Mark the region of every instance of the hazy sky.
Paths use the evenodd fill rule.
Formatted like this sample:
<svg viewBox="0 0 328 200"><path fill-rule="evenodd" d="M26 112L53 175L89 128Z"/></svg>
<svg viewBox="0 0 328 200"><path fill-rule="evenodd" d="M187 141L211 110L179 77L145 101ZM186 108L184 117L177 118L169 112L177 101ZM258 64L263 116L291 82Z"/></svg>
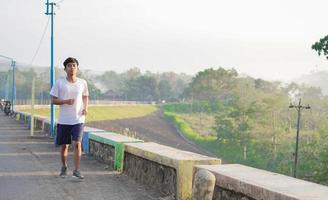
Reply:
<svg viewBox="0 0 328 200"><path fill-rule="evenodd" d="M78 58L81 68L90 68L96 71L114 70L120 72L124 71L132 67L139 67L142 71L149 70L153 72L173 71L194 74L206 68L213 67L235 68L240 72L258 78L273 80L289 80L314 70L328 70L328 61L323 57L319 57L311 48L311 44L328 34L328 14L327 10L328 0L314 0L308 1L290 0L158 0L57 0L59 7L55 7L55 65L60 66L65 57L72 56ZM44 14L46 8L43 0L0 0L0 54L14 58L19 62L30 63L36 51L49 17ZM44 66L50 64L50 23L38 53L32 64Z"/></svg>

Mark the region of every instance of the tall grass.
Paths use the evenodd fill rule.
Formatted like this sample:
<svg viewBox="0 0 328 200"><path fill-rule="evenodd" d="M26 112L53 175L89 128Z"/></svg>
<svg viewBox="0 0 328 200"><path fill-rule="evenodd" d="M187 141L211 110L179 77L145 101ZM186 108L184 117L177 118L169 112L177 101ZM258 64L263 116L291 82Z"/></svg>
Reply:
<svg viewBox="0 0 328 200"><path fill-rule="evenodd" d="M192 129L190 125L181 117L178 114L171 112L164 111L164 116L170 121L175 124L181 133L188 139L192 141L206 150L216 155L218 155L215 149L217 149L217 145L215 141L217 140L217 137L212 135L204 136L201 135Z"/></svg>

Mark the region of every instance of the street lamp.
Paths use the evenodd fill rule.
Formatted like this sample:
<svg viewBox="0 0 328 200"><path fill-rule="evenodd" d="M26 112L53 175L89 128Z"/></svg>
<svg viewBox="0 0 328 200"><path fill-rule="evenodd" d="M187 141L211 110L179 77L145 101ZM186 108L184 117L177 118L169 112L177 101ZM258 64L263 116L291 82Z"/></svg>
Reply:
<svg viewBox="0 0 328 200"><path fill-rule="evenodd" d="M12 78L13 82L12 85L12 96L11 100L12 104L12 111L14 111L14 106L15 102L14 104L16 97L16 93L15 78L15 67L16 63L13 58L11 58L6 56L0 55L0 57L11 61L11 66L13 69Z"/></svg>
<svg viewBox="0 0 328 200"><path fill-rule="evenodd" d="M308 109L312 108L308 105L306 106L301 105L301 99L299 99L299 101L298 105L294 105L290 103L289 108L294 108L298 111L297 128L296 144L295 151L295 156L293 172L293 177L297 178L296 177L297 166L298 156L298 146L299 136L300 124L301 110L304 109Z"/></svg>
<svg viewBox="0 0 328 200"><path fill-rule="evenodd" d="M54 76L55 71L54 70L54 35L53 37L54 29L54 14L55 16L54 10L54 6L57 4L53 2L49 2L49 0L47 0L46 5L47 6L46 13L44 14L52 16L51 17L51 30L50 43L51 47L50 52L51 59L50 64L50 88L52 88L55 79ZM52 102L50 105L50 119L51 122L50 133L53 138L55 135L55 112L54 105Z"/></svg>

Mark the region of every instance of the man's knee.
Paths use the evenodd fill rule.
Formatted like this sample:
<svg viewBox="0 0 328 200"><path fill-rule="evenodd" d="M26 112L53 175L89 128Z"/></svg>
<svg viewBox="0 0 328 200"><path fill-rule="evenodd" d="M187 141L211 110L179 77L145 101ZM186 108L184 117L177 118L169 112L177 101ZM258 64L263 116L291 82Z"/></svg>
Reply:
<svg viewBox="0 0 328 200"><path fill-rule="evenodd" d="M81 142L74 142L74 148L77 149L81 149Z"/></svg>
<svg viewBox="0 0 328 200"><path fill-rule="evenodd" d="M62 148L63 152L64 151L68 150L68 146L70 145L64 144L63 144L61 148Z"/></svg>

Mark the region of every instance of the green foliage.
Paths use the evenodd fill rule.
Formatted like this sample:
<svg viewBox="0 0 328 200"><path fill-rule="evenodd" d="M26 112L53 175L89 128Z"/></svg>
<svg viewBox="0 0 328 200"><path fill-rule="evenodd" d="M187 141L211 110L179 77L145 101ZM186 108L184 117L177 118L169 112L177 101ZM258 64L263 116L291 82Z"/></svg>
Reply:
<svg viewBox="0 0 328 200"><path fill-rule="evenodd" d="M175 124L179 129L188 139L196 141L199 140L197 139L202 137L200 135L193 131L193 130L189 125L188 123L187 123L181 118L177 115L173 113L169 112L164 112L164 116Z"/></svg>
<svg viewBox="0 0 328 200"><path fill-rule="evenodd" d="M229 85L229 91L220 90L223 95L219 94L215 97L213 88L207 87L208 83L200 76L212 77L207 69L203 73L199 73L198 80L193 79L192 84L196 84L201 92L193 94L189 102L163 105L163 109L170 112L171 120L175 122L182 132L187 137L224 160L227 163L239 163L288 175L292 175L294 164L297 112L293 109L288 109L289 102L297 102L300 97L304 105L311 104L311 110L303 110L301 117L301 127L299 145L297 175L300 178L328 185L328 122L327 118L328 108L328 97L323 95L319 88L309 87L293 83L283 86L278 82L270 82L259 79L255 79L248 77L230 77L234 80L225 81L223 85ZM198 118L203 115L215 115L215 121L212 126L218 135L205 135L195 130L200 121L192 118L197 118L196 112L199 112ZM218 109L208 109L212 103L211 99L218 99ZM189 95L192 87L188 87ZM181 117L186 114L190 117ZM210 92L201 90L212 90Z"/></svg>
<svg viewBox="0 0 328 200"><path fill-rule="evenodd" d="M79 77L86 80L88 85L89 95L90 100L94 100L101 99L103 98L103 94L102 94L100 89L97 88L92 80L92 77L89 76L89 71L81 72L80 70Z"/></svg>
<svg viewBox="0 0 328 200"><path fill-rule="evenodd" d="M127 91L125 92L128 94L128 98L131 100L140 101L153 101L157 100L158 95L156 78L152 77L146 76L143 75L133 79L126 83L126 87Z"/></svg>
<svg viewBox="0 0 328 200"><path fill-rule="evenodd" d="M187 103L172 103L168 104L165 104L162 106L165 111L170 112L185 113L189 113L191 109L191 104Z"/></svg>
<svg viewBox="0 0 328 200"><path fill-rule="evenodd" d="M327 57L325 58L328 59L328 35L324 37L320 39L320 40L316 42L312 45L312 49L316 51L320 57L321 53L322 54Z"/></svg>
<svg viewBox="0 0 328 200"><path fill-rule="evenodd" d="M158 85L159 97L162 100L168 100L172 99L172 95L171 97L172 92L172 88L170 84L167 80L161 80Z"/></svg>
<svg viewBox="0 0 328 200"><path fill-rule="evenodd" d="M231 90L234 86L238 74L235 69L226 70L222 68L218 68L217 70L211 68L200 72L193 78L189 86L186 90L185 93L187 97L192 98L199 100L216 100L221 99L223 100L228 99L231 95Z"/></svg>
<svg viewBox="0 0 328 200"><path fill-rule="evenodd" d="M211 101L195 101L188 103L171 103L163 105L163 109L166 111L170 112L183 113L196 113L203 112L210 113L214 113L218 111L224 107L223 102L222 102L218 100L215 100Z"/></svg>
<svg viewBox="0 0 328 200"><path fill-rule="evenodd" d="M176 101L182 98L182 94L188 83L191 77L184 74L178 74L171 72L167 72L160 74L154 74L150 72L141 73L140 68L133 68L121 73L117 73L113 71L107 71L99 75L90 70L80 70L77 75L88 82L89 92L90 93L89 98L97 100L101 99L118 100L156 101L160 100L164 100L167 102ZM28 69L16 68L16 99L30 99L32 80L34 78L36 82L36 91L35 89L36 99L40 102L44 100L49 100L50 96L49 95L50 86L49 81L49 70L46 68L30 68ZM12 70L8 70L7 72L0 72L0 97L4 99L5 93L5 88L8 78L9 84L9 96L11 96L12 74ZM61 68L55 68L55 79L61 78L66 76L65 71Z"/></svg>

